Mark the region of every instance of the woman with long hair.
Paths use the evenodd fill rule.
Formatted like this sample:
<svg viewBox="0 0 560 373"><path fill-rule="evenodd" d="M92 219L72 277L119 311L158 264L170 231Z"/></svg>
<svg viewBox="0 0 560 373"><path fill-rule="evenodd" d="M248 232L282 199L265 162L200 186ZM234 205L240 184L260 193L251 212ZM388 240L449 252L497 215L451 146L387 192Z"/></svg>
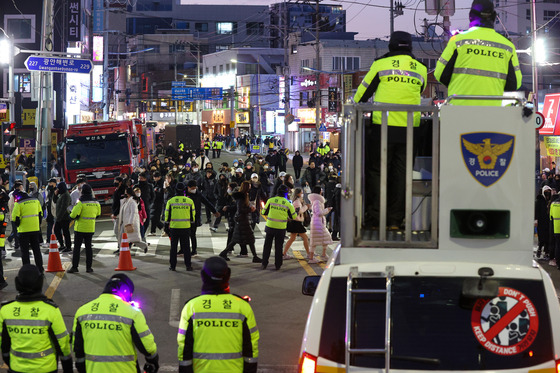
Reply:
<svg viewBox="0 0 560 373"><path fill-rule="evenodd" d="M261 263L262 259L257 256L255 245L255 239L253 231L251 227L251 213L255 210L255 206L250 206L248 194L250 187L250 182L245 181L241 184L241 188L232 195L237 205L237 211L235 217L235 225L232 240L227 246L219 255L227 261L230 261L226 254L234 249L232 248L237 244L241 245L243 251L243 245L249 245L253 258L252 263Z"/></svg>
<svg viewBox="0 0 560 373"><path fill-rule="evenodd" d="M323 196L322 188L318 185L317 185L312 188L312 193L307 196L312 206L312 217L310 227L310 246L311 254L312 256L316 246L322 246L322 255L319 257L321 261L327 261L327 246L333 243L331 235L326 227L326 215L331 211L332 207L325 208L325 200Z"/></svg>
<svg viewBox="0 0 560 373"><path fill-rule="evenodd" d="M142 241L140 233L140 219L137 200L134 199L135 195L132 188L128 187L125 191L124 197L121 201L120 210L118 217L118 222L120 237L118 237L119 247L121 246L122 233L127 233L127 237L129 244L135 244L147 252L147 244Z"/></svg>
<svg viewBox="0 0 560 373"><path fill-rule="evenodd" d="M287 224L287 232L290 233L290 237L286 243L283 252L283 259L285 260L294 258L292 256L287 254L287 253L297 236L301 236L310 264L317 263L317 262L310 253L309 248L309 240L306 232L307 232L303 224L304 218L304 213L309 209L310 205L305 204L303 194L303 190L300 188L294 188L292 196L292 202L296 211L297 215L294 220L289 220Z"/></svg>

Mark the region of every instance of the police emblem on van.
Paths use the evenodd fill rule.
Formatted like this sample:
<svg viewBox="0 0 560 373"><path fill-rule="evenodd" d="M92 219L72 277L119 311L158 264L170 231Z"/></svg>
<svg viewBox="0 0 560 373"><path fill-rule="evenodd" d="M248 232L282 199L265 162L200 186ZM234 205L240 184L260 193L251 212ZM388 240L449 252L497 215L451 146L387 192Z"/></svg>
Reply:
<svg viewBox="0 0 560 373"><path fill-rule="evenodd" d="M515 137L511 135L501 133L485 132L479 132L461 135L461 147L464 160L467 168L475 179L484 186L488 187L497 182L506 172L511 162L513 154L515 141Z"/></svg>

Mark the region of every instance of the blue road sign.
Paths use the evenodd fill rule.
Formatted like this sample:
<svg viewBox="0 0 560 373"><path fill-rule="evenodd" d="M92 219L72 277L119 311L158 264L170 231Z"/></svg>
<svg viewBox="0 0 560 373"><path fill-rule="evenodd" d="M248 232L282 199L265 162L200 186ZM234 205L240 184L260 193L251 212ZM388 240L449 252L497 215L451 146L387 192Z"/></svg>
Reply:
<svg viewBox="0 0 560 373"><path fill-rule="evenodd" d="M202 88L184 87L172 87L172 100L182 100L186 101L205 100L223 100L223 89L219 87L206 87Z"/></svg>
<svg viewBox="0 0 560 373"><path fill-rule="evenodd" d="M78 73L89 74L93 67L92 61L85 59L78 59L57 57L35 56L30 56L26 59L25 64L26 68L30 71L57 72L62 73Z"/></svg>
<svg viewBox="0 0 560 373"><path fill-rule="evenodd" d="M172 81L172 87L184 87L186 86L186 82L184 81Z"/></svg>
<svg viewBox="0 0 560 373"><path fill-rule="evenodd" d="M327 132L327 129L324 123L320 125L319 130L321 132Z"/></svg>

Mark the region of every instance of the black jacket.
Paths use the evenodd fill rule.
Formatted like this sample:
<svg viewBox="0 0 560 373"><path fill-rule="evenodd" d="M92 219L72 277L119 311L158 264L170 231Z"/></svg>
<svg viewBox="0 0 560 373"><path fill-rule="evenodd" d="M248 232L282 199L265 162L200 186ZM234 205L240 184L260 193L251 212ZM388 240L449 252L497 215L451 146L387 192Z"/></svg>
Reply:
<svg viewBox="0 0 560 373"><path fill-rule="evenodd" d="M212 213L216 213L217 212L215 208L211 202L199 191L198 189L196 193L192 193L186 192L186 196L193 200L195 207L196 214L195 215L195 220L196 226L202 225L201 215L202 204L209 208Z"/></svg>
<svg viewBox="0 0 560 373"><path fill-rule="evenodd" d="M245 204L246 200L246 193L238 192L233 193L233 197L236 202L237 210L235 216L235 225L233 235L233 242L240 244L254 244L255 240L254 234L251 225L251 209L249 205Z"/></svg>
<svg viewBox="0 0 560 373"><path fill-rule="evenodd" d="M300 155L294 155L292 160L292 164L295 169L301 169L303 166L303 157Z"/></svg>
<svg viewBox="0 0 560 373"><path fill-rule="evenodd" d="M155 195L153 186L150 182L146 181L139 181L138 184L139 189L140 187L141 193L141 197L147 210L148 211L152 204L155 198Z"/></svg>

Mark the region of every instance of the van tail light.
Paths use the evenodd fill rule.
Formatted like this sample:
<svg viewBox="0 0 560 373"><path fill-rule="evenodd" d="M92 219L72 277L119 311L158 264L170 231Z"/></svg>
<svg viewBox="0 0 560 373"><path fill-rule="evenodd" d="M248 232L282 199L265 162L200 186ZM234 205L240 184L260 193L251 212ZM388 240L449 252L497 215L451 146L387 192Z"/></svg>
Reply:
<svg viewBox="0 0 560 373"><path fill-rule="evenodd" d="M316 373L317 363L317 357L313 356L306 352L304 352L301 359L299 373Z"/></svg>
<svg viewBox="0 0 560 373"><path fill-rule="evenodd" d="M560 373L560 360L556 360L555 362L556 372L559 373Z"/></svg>

